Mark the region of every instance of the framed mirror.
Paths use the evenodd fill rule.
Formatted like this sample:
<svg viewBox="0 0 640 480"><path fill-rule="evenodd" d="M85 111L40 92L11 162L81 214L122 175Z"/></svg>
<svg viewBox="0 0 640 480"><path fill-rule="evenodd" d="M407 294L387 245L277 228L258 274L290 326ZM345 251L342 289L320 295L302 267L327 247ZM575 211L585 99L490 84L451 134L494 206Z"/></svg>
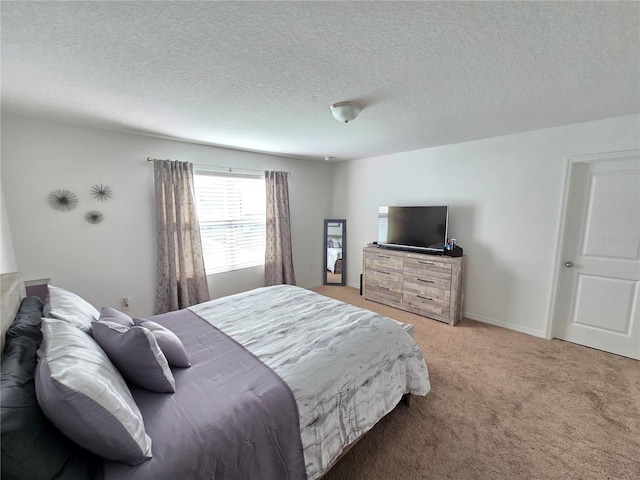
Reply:
<svg viewBox="0 0 640 480"><path fill-rule="evenodd" d="M346 285L346 219L324 219L324 264L323 285Z"/></svg>

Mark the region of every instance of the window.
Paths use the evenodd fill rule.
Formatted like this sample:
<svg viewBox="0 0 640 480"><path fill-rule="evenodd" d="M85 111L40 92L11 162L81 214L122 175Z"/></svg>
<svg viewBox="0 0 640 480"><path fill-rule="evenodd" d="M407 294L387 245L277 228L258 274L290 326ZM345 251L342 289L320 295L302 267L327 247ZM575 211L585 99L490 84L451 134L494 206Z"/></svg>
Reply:
<svg viewBox="0 0 640 480"><path fill-rule="evenodd" d="M387 242L388 232L388 206L379 206L378 219L378 241L383 243Z"/></svg>
<svg viewBox="0 0 640 480"><path fill-rule="evenodd" d="M196 204L200 226L205 266L207 274L217 273L264 265L265 247L265 219L266 205L264 176L241 175L199 171L194 173Z"/></svg>

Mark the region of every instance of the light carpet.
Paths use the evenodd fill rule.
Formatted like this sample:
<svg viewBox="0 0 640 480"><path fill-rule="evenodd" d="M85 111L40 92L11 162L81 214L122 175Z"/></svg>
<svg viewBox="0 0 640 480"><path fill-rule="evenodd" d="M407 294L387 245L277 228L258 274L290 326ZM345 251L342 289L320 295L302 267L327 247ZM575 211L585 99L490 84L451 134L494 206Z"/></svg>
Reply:
<svg viewBox="0 0 640 480"><path fill-rule="evenodd" d="M414 397L410 409L402 404L378 423L322 480L504 479L509 480L594 479L640 479L640 362L589 348L557 340L547 340L466 319L455 327L365 300L351 287L320 286L314 291L377 312L402 322L415 324L414 336L426 359L430 374L432 390L426 397Z"/></svg>

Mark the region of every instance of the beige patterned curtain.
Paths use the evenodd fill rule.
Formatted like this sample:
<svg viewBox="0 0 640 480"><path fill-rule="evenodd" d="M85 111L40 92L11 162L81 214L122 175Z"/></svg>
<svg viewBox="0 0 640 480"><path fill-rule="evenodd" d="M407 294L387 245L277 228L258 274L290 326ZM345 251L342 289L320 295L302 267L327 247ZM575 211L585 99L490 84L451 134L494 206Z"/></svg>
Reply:
<svg viewBox="0 0 640 480"><path fill-rule="evenodd" d="M288 172L266 171L265 176L266 198L266 239L265 262L265 286L283 284L296 285L292 254L288 184Z"/></svg>
<svg viewBox="0 0 640 480"><path fill-rule="evenodd" d="M159 314L184 308L210 299L205 271L200 233L195 204L195 195L193 179L193 164L186 162L163 160L154 160L154 169L157 245L157 283L155 313Z"/></svg>

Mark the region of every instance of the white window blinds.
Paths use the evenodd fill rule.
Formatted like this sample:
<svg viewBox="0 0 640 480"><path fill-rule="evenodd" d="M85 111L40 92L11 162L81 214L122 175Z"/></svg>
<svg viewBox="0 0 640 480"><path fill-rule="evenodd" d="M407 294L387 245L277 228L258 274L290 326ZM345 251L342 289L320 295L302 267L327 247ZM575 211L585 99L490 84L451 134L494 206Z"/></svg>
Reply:
<svg viewBox="0 0 640 480"><path fill-rule="evenodd" d="M387 242L388 232L388 206L379 206L378 219L378 241L382 243Z"/></svg>
<svg viewBox="0 0 640 480"><path fill-rule="evenodd" d="M243 175L200 171L194 173L194 180L197 210L200 226L205 266L207 274L217 273L250 267L264 265L265 245L265 184L263 176Z"/></svg>

